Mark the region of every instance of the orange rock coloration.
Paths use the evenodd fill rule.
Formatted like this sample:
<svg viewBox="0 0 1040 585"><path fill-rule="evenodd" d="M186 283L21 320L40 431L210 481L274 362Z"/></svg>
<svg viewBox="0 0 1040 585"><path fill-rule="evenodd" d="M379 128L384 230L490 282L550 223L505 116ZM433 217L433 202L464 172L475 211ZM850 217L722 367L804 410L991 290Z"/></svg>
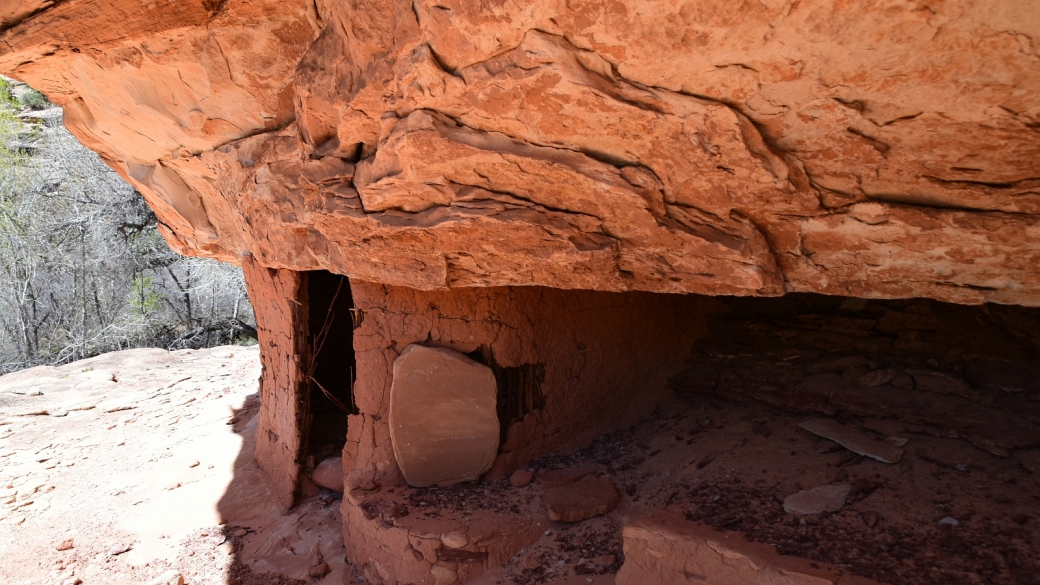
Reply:
<svg viewBox="0 0 1040 585"><path fill-rule="evenodd" d="M1029 2L955 0L927 6L895 0L862 2L576 1L473 1L133 0L19 0L0 7L0 71L37 87L66 110L67 126L141 191L158 213L167 239L181 252L235 261L249 253L263 266L298 270L325 269L357 279L427 290L531 284L562 288L746 295L807 291L866 297L928 297L960 303L997 302L1040 306L1040 48L1040 7Z"/></svg>
<svg viewBox="0 0 1040 585"><path fill-rule="evenodd" d="M577 468L514 474L516 488L550 495L521 507L427 516L405 486L506 479L537 457L581 445L643 417L667 391L664 382L687 367L693 342L712 337L707 318L726 304L699 295L776 296L795 291L878 298L926 297L956 303L1040 304L1040 4L1013 0L952 0L924 5L903 0L829 1L473 0L11 0L0 7L0 73L28 82L65 109L65 125L145 196L175 250L242 264L255 310L263 365L255 457L280 504L289 507L318 485L341 489L346 556L373 583L463 583L498 568L543 536L550 517L574 521L610 511L624 497L610 480ZM773 551L706 531L677 517L649 515L625 527L625 561L617 583L685 582L693 575L734 571L727 582L853 583L834 569L776 560ZM869 372L866 357L851 355L809 367L796 388L811 413L840 398L856 406L860 388L882 397L911 389L950 400L922 400L917 410L980 409L967 438L1000 458L1035 442L1028 428L1001 442L978 429L1007 419L970 401L989 399L934 359ZM906 311L872 307L882 318L844 318L837 330L812 331L821 343L852 329L857 353L936 351L926 307ZM449 471L430 444L462 438L473 456ZM713 392L722 374L694 364L682 380L696 392ZM448 353L473 380L429 385ZM442 357L405 368L405 347ZM787 389L754 383L764 400ZM480 405L476 421L452 400ZM885 444L886 460L899 460L901 445ZM698 471L716 459L710 453L694 461ZM660 564L661 555L697 565ZM851 314L868 305L849 298ZM440 430L428 414L444 416Z"/></svg>

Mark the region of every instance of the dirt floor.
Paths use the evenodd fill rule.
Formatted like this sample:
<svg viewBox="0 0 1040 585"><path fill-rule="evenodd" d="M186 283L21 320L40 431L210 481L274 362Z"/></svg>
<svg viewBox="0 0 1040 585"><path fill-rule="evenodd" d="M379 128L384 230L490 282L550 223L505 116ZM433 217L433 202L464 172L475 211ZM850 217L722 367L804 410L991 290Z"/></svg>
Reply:
<svg viewBox="0 0 1040 585"><path fill-rule="evenodd" d="M674 397L633 427L597 438L587 449L548 456L526 466L536 475L558 469L608 475L625 497L614 512L574 524L552 523L539 542L515 555L504 568L488 573L480 583L547 583L562 579L609 579L623 561L621 529L638 516L667 507L680 508L687 519L774 546L779 553L831 564L844 571L894 585L1017 584L1037 582L1040 564L1040 374L1037 311L1010 307L961 307L923 301L869 301L796 295L772 301L734 301L710 323L710 337L694 348L689 369L673 378ZM515 489L506 481L445 489L405 490L412 513L425 514L430 503L435 514L509 510L520 519L535 521L544 485L537 480L529 486ZM886 464L803 429L800 423L818 419L838 423L879 452L898 447L899 459ZM785 499L820 486L846 495L833 510L812 514L785 511Z"/></svg>
<svg viewBox="0 0 1040 585"><path fill-rule="evenodd" d="M329 491L308 499L288 514L277 506L252 458L259 369L258 348L233 346L194 351L132 350L108 354L57 368L39 367L0 378L0 560L0 584L143 584L169 570L179 571L190 585L218 584L265 585L277 583L343 583L345 568L340 534L339 495Z"/></svg>

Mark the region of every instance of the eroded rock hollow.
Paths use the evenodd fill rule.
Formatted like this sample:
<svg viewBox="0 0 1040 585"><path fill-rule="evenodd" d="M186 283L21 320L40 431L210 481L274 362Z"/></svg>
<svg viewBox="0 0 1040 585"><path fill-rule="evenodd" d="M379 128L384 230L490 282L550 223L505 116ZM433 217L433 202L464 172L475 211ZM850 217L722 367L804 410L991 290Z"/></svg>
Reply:
<svg viewBox="0 0 1040 585"><path fill-rule="evenodd" d="M1001 461L1040 446L1034 413L1036 344L1034 308L1040 305L1040 9L1030 2L955 0L931 4L889 0L865 2L574 1L90 0L15 0L0 7L0 72L30 83L64 108L67 127L144 195L175 250L242 264L256 312L264 367L256 455L287 507L313 487L310 473L324 458L342 456L320 474L342 468L344 534L350 556L372 582L448 584L496 570L547 533L544 509L485 507L475 516L422 516L407 497L401 457L428 467L427 451L405 454L393 442L435 439L395 426L395 366L409 347L425 348L484 377L451 399L484 408L468 435L480 464L459 463L462 475L432 475L417 483L450 483L476 476L528 490L532 471L554 472L538 459L634 423L672 393L841 419L835 428L894 435L878 465L895 465L900 431L958 440ZM651 547L689 550L706 524L726 529L698 512L670 516L661 510L698 500L646 495L617 478L647 462L610 449L590 468L541 482L568 503L581 488L627 510L654 511L626 529L624 582L684 582L681 573L649 577ZM813 492L840 477L791 491L807 502L825 491L854 501L867 488L855 483ZM814 295L758 305L708 297L780 297L795 292L847 297L834 303ZM788 552L846 568L855 561L794 548ZM798 568L815 578L845 583L844 570ZM621 549L603 557L592 573L617 573ZM713 473L711 453L690 460L691 473ZM901 573L867 568L852 572L890 582ZM767 554L734 541L726 545L748 559ZM676 421L697 418L690 404L676 407ZM597 510L568 509L557 517L582 517ZM428 415L413 404L404 422ZM442 411L466 418L457 404ZM1009 560L1000 575L1018 575Z"/></svg>

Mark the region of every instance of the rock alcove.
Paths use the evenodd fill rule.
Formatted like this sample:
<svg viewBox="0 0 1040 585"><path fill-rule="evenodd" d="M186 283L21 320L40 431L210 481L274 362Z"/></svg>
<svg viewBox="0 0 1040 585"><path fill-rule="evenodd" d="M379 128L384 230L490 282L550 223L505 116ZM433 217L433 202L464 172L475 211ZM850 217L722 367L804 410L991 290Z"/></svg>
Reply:
<svg viewBox="0 0 1040 585"><path fill-rule="evenodd" d="M440 583L498 578L528 583L567 577L667 583L726 573L708 539L759 568L726 577L748 583L782 574L849 583L852 574L888 583L1021 582L1036 562L1036 308L1040 303L1038 8L1029 2L958 0L920 8L895 0L861 3L667 1L567 2L188 0L172 3L21 0L0 8L0 72L32 84L65 109L65 125L144 195L176 250L242 264L256 313L264 368L256 456L287 508L316 489L311 473L332 455L342 457L344 536L350 558L373 583ZM409 346L452 350L494 376L499 448L479 482L420 489L406 486L391 431L395 363ZM540 493L567 486L618 508L570 526L549 523ZM684 568L646 560L662 549L693 560Z"/></svg>

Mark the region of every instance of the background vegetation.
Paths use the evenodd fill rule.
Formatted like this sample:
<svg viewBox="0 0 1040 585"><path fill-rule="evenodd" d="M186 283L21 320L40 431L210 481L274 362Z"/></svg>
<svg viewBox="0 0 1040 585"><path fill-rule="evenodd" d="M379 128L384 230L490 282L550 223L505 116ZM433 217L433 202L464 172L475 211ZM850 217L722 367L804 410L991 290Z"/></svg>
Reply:
<svg viewBox="0 0 1040 585"><path fill-rule="evenodd" d="M0 77L0 374L35 365L64 363L115 350L146 346L175 349L241 342L256 334L240 268L210 260L180 257L169 249L157 231L156 217L136 191L70 135L61 124L61 112L36 91Z"/></svg>

